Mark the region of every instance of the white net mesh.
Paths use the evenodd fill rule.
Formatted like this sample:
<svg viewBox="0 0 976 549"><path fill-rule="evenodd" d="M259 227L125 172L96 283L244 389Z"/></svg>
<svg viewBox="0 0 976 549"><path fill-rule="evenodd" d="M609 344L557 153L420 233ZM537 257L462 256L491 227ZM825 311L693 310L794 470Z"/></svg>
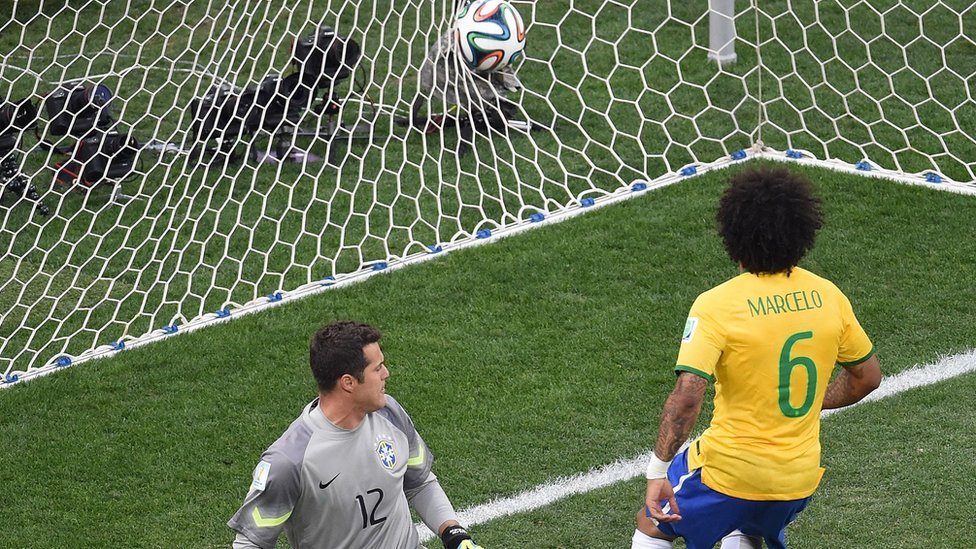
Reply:
<svg viewBox="0 0 976 549"><path fill-rule="evenodd" d="M818 2L741 2L733 8L735 63L721 66L709 60L709 12L701 3L588 0L514 1L528 27L526 58L516 69L522 90L499 93L511 104L471 100L482 95L472 75L445 77L465 91L455 107L448 93L418 94L425 55L450 28L454 0L293 2L169 0L16 1L0 25L0 99L14 119L27 98L41 110L36 130L0 124L0 152L6 160L0 218L0 369L8 382L114 348L278 297L462 243L617 193L635 181L651 181L761 145L805 155L961 183L975 180L976 10L965 1L826 0ZM322 86L292 63L296 43L319 36L323 24L357 43L362 54ZM94 107L111 92L111 111ZM66 95L61 109L54 108L59 89ZM37 214L39 200L50 214Z"/></svg>

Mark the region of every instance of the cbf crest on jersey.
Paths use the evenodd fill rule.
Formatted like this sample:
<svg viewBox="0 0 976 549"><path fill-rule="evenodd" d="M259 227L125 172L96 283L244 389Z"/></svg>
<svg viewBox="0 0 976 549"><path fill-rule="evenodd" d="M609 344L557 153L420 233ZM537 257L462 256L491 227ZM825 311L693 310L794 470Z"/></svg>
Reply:
<svg viewBox="0 0 976 549"><path fill-rule="evenodd" d="M387 435L380 435L376 444L376 453L382 465L387 469L392 471L398 462L398 458L394 444L393 439Z"/></svg>

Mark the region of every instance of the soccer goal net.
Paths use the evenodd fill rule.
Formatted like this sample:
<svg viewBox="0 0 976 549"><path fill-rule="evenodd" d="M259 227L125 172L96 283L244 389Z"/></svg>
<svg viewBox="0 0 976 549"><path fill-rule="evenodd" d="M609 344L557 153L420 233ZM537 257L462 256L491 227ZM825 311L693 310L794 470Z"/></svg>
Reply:
<svg viewBox="0 0 976 549"><path fill-rule="evenodd" d="M0 255L0 387L230 317L554 219L717 167L763 155L803 161L818 159L851 169L969 191L976 176L976 10L968 0L677 1L605 0L512 0L526 26L525 53L510 74L474 75L455 59L451 32L456 0L220 1L208 0L17 0L0 7Z"/></svg>

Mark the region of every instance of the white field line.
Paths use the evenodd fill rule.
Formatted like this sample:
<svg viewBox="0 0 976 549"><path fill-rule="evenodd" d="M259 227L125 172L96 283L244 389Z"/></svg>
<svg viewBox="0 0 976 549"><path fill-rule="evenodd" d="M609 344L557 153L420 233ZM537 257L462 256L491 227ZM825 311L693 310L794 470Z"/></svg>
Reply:
<svg viewBox="0 0 976 549"><path fill-rule="evenodd" d="M640 476L643 472L650 455L650 451L631 459L622 460L572 476L558 478L527 491L509 497L501 498L458 512L460 522L467 527L510 515L533 510L546 506L566 497L591 491ZM839 411L848 410L865 402L877 401L916 388L938 383L976 370L976 348L967 352L943 358L932 364L914 367L892 376L886 377L879 388L861 402L845 408L824 411L821 417L827 417ZM416 525L422 542L435 538L434 534L421 522Z"/></svg>

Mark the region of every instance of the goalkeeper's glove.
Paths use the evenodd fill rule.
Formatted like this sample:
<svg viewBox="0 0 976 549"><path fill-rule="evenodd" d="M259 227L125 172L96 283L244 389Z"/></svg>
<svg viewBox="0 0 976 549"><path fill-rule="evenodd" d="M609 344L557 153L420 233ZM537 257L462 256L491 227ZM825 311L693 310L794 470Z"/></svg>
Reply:
<svg viewBox="0 0 976 549"><path fill-rule="evenodd" d="M476 544L472 539L469 533L462 527L458 525L446 528L440 537L444 545L445 549L483 549L481 545Z"/></svg>

